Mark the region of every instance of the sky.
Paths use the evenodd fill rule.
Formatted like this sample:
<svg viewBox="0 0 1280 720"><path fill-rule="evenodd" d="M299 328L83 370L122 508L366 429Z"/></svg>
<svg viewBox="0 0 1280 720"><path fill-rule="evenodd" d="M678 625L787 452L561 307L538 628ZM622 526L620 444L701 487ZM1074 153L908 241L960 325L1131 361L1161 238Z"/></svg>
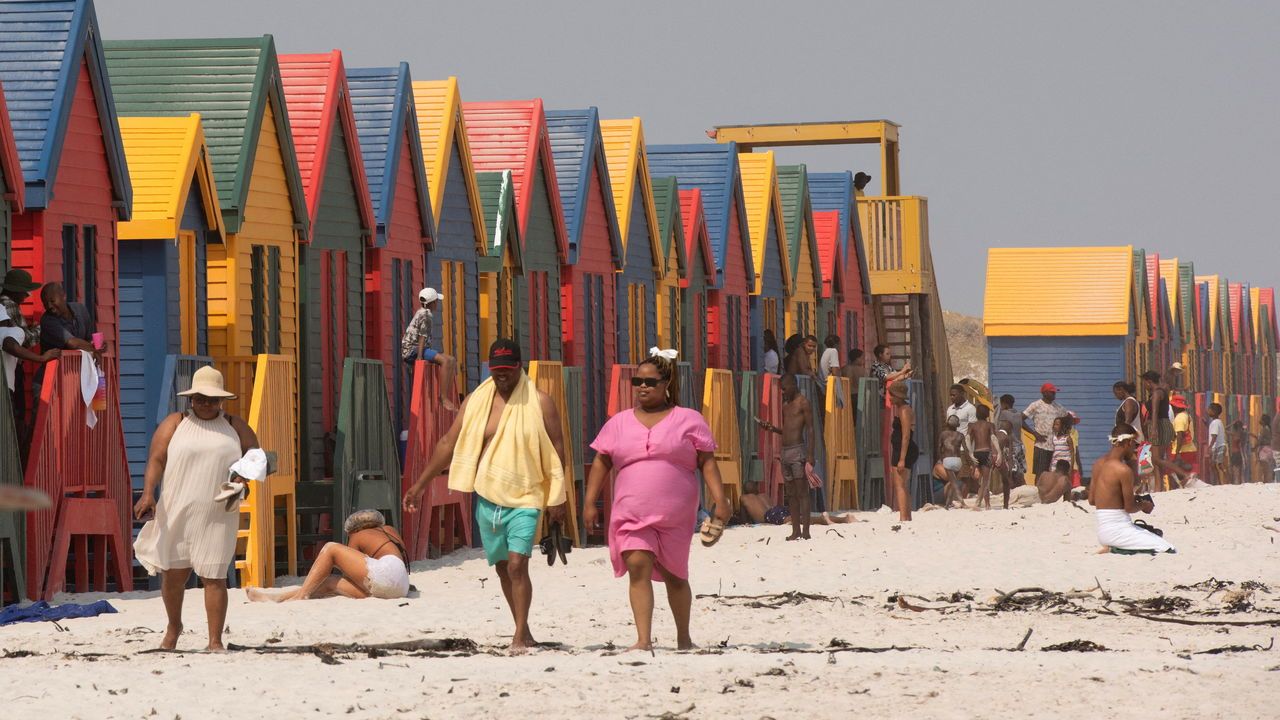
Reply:
<svg viewBox="0 0 1280 720"><path fill-rule="evenodd" d="M709 142L703 132L715 125L887 118L900 124L902 193L929 197L930 235L944 308L981 315L987 247L1129 245L1195 262L1196 270L1258 285L1277 285L1275 244L1280 240L1271 211L1280 205L1280 184L1270 172L1280 166L1280 3L1246 2L881 2L811 1L481 2L290 0L97 0L102 35L109 39L274 35L280 53L342 50L348 68L409 62L415 80L458 76L464 101L542 98L550 110L597 106L603 118L642 117L647 143ZM873 146L781 149L780 163L805 162L811 172L850 169L879 174L879 156Z"/></svg>

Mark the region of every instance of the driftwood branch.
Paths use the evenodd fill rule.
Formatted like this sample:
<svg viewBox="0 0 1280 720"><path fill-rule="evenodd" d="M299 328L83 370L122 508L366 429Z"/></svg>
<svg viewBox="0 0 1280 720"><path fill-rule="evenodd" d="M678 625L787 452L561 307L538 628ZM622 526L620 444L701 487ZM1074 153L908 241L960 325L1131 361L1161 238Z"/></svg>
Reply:
<svg viewBox="0 0 1280 720"><path fill-rule="evenodd" d="M1153 621L1193 626L1201 625L1208 626L1218 625L1223 626L1261 626L1280 627L1280 619L1253 621L1218 621L1210 620L1200 621L1169 617L1165 617L1137 612L1127 612L1130 616Z"/></svg>

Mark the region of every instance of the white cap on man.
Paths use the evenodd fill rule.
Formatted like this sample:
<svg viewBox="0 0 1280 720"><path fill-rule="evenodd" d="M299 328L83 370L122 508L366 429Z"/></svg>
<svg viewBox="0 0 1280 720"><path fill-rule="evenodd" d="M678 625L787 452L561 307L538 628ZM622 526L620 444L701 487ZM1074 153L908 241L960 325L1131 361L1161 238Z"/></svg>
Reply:
<svg viewBox="0 0 1280 720"><path fill-rule="evenodd" d="M428 287L421 290L418 297L424 304L429 305L437 301L442 300L442 296L434 289Z"/></svg>

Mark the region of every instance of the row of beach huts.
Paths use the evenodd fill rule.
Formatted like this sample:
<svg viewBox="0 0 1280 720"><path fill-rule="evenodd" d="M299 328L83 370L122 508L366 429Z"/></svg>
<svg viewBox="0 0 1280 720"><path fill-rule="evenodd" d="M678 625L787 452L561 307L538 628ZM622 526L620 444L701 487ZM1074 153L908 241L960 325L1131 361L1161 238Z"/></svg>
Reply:
<svg viewBox="0 0 1280 720"><path fill-rule="evenodd" d="M459 359L457 386L467 391L482 381L484 348L498 336L518 338L536 380L566 405L572 438L592 438L614 404L629 402L624 373L654 346L679 350L691 405L721 407L735 439L747 434L736 415L766 390L749 379L755 398L739 403L743 375L761 366L762 333L840 335L842 349L873 345L877 335L851 172L807 173L804 165L779 166L773 152L741 153L733 143L647 144L641 118L605 119L595 108L547 109L541 100L465 102L457 78L414 79L407 63L381 68L347 67L340 51L279 55L272 38L122 41L102 39L91 0L0 1L0 267L27 269L36 282L63 282L70 301L84 303L110 348L102 362L110 404L91 430L75 397L82 368L71 354L49 364L37 389L32 366L8 402L18 408L16 426L5 429L4 480L42 487L58 500L52 510L9 521L10 557L25 557L27 594L48 596L64 582L105 588L110 576L127 575L131 490L140 487L150 435L198 366L215 363L240 397L228 409L247 417L276 459L276 474L245 512L243 582L269 584L277 569L293 573L309 542L332 536L332 510L370 502L396 509L400 489L448 418L434 401L435 370L401 362L400 338L426 286L445 298L435 328L442 350ZM435 511L410 531L418 556L464 541L470 514L440 484ZM34 323L44 310L34 293L22 311ZM574 448L579 484L591 458Z"/></svg>

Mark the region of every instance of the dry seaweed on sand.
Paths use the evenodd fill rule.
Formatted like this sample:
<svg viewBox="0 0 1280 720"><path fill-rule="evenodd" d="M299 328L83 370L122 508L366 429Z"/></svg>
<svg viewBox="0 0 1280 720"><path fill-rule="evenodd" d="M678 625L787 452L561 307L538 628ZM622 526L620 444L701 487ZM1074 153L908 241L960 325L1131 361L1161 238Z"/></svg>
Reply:
<svg viewBox="0 0 1280 720"><path fill-rule="evenodd" d="M845 602L841 598L815 593L809 593L798 591L785 591L787 592L756 595L740 595L698 594L696 599L713 599L729 605L736 605L756 609L778 609L791 605L797 605L807 602ZM861 604L855 599L850 599L850 603Z"/></svg>
<svg viewBox="0 0 1280 720"><path fill-rule="evenodd" d="M261 654L313 654L325 664L339 664L338 656L348 657L358 655L370 658L377 658L396 653L417 657L451 657L476 655L483 652L474 641L466 638L447 638L443 639L426 639L376 644L364 644L358 643L346 644L324 643L290 646L276 644L253 646L228 644L229 651L249 651Z"/></svg>
<svg viewBox="0 0 1280 720"><path fill-rule="evenodd" d="M1161 595L1134 601L1123 600L1117 601L1130 607L1131 609L1147 613L1167 613L1188 610L1192 604L1191 599L1175 595L1170 596Z"/></svg>
<svg viewBox="0 0 1280 720"><path fill-rule="evenodd" d="M1042 647L1040 651L1075 652L1097 652L1110 651L1106 647L1091 641L1078 639L1070 641Z"/></svg>
<svg viewBox="0 0 1280 720"><path fill-rule="evenodd" d="M1274 646L1274 637L1272 637L1268 645L1264 647L1258 644L1250 646L1240 645L1233 645L1223 646L1193 653L1197 655L1204 654L1216 654L1259 651L1271 651Z"/></svg>
<svg viewBox="0 0 1280 720"><path fill-rule="evenodd" d="M856 646L838 638L833 638L824 648L809 648L786 646L775 644L758 648L757 652L765 654L777 653L786 654L818 654L844 652L859 653L878 653L924 649L913 646L898 646L878 647Z"/></svg>

